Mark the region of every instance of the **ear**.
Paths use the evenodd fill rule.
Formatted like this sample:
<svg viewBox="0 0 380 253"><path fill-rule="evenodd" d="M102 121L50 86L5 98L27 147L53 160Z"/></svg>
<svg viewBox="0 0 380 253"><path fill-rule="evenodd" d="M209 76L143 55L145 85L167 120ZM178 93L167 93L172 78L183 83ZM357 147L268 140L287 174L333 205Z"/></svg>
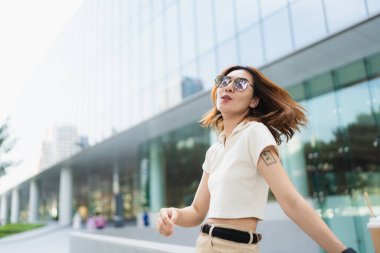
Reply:
<svg viewBox="0 0 380 253"><path fill-rule="evenodd" d="M256 106L259 104L260 100L260 98L256 96L254 96L251 101L250 106L252 108L258 107Z"/></svg>

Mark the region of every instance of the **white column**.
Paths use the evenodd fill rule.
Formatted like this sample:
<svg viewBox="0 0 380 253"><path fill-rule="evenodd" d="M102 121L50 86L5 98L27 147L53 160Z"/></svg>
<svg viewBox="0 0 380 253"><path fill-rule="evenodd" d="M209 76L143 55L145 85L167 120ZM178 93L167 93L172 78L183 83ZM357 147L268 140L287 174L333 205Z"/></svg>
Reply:
<svg viewBox="0 0 380 253"><path fill-rule="evenodd" d="M60 172L60 176L59 197L59 223L62 225L66 225L71 223L72 217L72 175L71 168L65 167L63 167Z"/></svg>
<svg viewBox="0 0 380 253"><path fill-rule="evenodd" d="M7 195L5 192L1 197L1 202L0 219L0 224L2 225L6 224L8 217L8 212L7 199Z"/></svg>
<svg viewBox="0 0 380 253"><path fill-rule="evenodd" d="M113 194L115 195L119 193L120 192L119 188L120 190L119 173L119 167L117 162L114 162L113 169Z"/></svg>
<svg viewBox="0 0 380 253"><path fill-rule="evenodd" d="M19 191L17 185L16 187L12 189L12 193L11 208L11 223L17 223L19 220L20 203L19 202Z"/></svg>
<svg viewBox="0 0 380 253"><path fill-rule="evenodd" d="M38 196L39 192L37 184L35 179L32 179L30 182L29 201L29 202L28 223L36 223L38 218Z"/></svg>
<svg viewBox="0 0 380 253"><path fill-rule="evenodd" d="M150 212L156 212L165 205L165 187L164 189L165 183L165 171L163 163L163 157L162 150L157 143L152 143L150 147L149 172L149 183L150 189L149 193L150 205Z"/></svg>

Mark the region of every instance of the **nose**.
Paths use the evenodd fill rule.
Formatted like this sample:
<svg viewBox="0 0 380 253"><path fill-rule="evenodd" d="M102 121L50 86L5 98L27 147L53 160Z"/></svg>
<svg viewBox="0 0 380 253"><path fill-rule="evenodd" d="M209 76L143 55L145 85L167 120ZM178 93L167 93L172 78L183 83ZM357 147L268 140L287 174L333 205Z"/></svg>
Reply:
<svg viewBox="0 0 380 253"><path fill-rule="evenodd" d="M234 90L234 84L233 83L235 82L232 81L231 80L225 88L225 91L228 92L233 92Z"/></svg>

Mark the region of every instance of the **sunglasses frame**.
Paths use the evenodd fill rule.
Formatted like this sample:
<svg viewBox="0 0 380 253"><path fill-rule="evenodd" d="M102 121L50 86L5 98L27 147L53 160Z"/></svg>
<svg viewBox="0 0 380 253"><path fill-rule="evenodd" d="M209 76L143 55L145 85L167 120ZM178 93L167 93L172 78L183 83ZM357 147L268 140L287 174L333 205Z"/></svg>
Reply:
<svg viewBox="0 0 380 253"><path fill-rule="evenodd" d="M247 89L249 84L253 89L254 87L254 85L249 82L246 78L238 77L233 80L233 85L236 90L241 92ZM228 86L232 79L231 77L224 75L218 75L215 79L215 84L217 88L223 88L227 86ZM241 89L237 87L237 81L239 80L243 80L247 82L248 84L245 88ZM229 79L227 85L220 87L221 81L220 79L222 78L225 77Z"/></svg>

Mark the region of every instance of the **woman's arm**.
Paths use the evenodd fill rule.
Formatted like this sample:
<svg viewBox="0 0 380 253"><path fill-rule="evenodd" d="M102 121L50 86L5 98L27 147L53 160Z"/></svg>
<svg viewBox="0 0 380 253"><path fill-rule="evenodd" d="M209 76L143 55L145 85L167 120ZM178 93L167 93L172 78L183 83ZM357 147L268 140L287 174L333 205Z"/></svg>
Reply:
<svg viewBox="0 0 380 253"><path fill-rule="evenodd" d="M285 213L290 218L307 234L329 253L341 253L347 248L332 232L329 228L310 205L305 200L297 191L287 175L273 146L268 146L261 154L257 166L260 173L265 179Z"/></svg>
<svg viewBox="0 0 380 253"><path fill-rule="evenodd" d="M156 226L157 230L162 234L166 236L170 236L173 232L173 226L174 224L185 227L191 227L199 225L205 218L207 214L209 208L210 196L208 185L209 174L204 171L201 180L194 198L192 205L181 209L170 207L172 208L162 208L160 211Z"/></svg>

